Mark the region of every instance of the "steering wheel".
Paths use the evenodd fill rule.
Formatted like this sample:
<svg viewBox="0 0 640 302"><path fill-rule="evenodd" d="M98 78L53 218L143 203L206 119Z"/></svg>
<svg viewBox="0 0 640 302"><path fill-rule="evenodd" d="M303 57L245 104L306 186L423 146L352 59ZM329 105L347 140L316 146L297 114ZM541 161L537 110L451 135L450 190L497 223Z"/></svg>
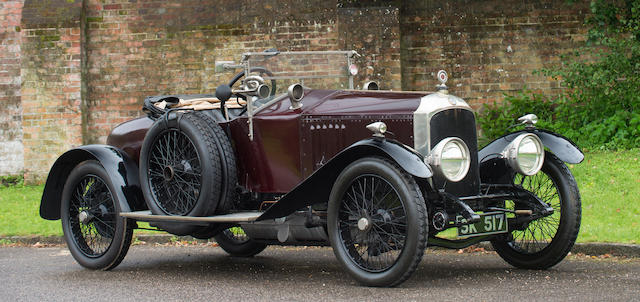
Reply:
<svg viewBox="0 0 640 302"><path fill-rule="evenodd" d="M254 67L250 69L250 72L255 72L259 73L259 75L265 74L269 76L273 76L273 73L267 69L263 67ZM231 87L242 78L246 75L244 70L234 76L229 83L228 86ZM274 96L276 93L276 82L273 78L271 81L271 88L269 96ZM246 97L242 95L235 95L237 101L237 98L241 98L245 100L246 100ZM246 104L245 106L244 105L246 111Z"/></svg>

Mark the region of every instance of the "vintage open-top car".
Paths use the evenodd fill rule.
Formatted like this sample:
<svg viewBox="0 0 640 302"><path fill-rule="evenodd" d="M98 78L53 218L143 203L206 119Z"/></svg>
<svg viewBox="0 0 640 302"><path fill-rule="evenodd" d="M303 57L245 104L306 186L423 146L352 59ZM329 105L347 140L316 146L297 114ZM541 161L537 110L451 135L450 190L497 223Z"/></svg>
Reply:
<svg viewBox="0 0 640 302"><path fill-rule="evenodd" d="M532 113L519 118L522 130L504 135L478 151L475 114L465 101L448 93L446 72L437 72L439 84L435 93L382 91L374 81L363 84L360 90L354 89L354 77L358 71L353 62L358 53L347 51L269 52L245 53L239 62L216 62L216 72L240 71L225 85L220 85L213 95L168 95L145 98L143 108L147 115L115 126L105 145L84 145L62 154L50 170L41 202L40 215L46 219L61 219L65 238L72 255L83 267L108 270L118 265L127 253L138 220L170 233L206 239L214 237L222 249L234 256L254 256L270 245L330 245L340 263L357 281L370 286L394 286L406 280L416 269L427 245L458 249L488 240L502 258L518 268L547 269L566 257L580 232L581 206L577 184L564 162L579 163L585 158L576 145L560 135L534 127L537 119Z"/></svg>

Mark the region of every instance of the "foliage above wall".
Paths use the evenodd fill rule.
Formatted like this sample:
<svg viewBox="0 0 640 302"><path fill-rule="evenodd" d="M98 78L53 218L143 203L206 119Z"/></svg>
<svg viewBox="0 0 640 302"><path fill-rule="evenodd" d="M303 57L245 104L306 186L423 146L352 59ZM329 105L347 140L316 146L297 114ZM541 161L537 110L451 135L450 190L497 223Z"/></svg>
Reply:
<svg viewBox="0 0 640 302"><path fill-rule="evenodd" d="M561 65L548 69L537 71L561 82L566 89L558 96L551 98L526 90L515 96L508 96L502 106L495 104L485 107L479 118L485 139L489 140L503 134L506 128L514 123L516 118L527 113L535 113L542 119L540 126L556 130L572 139L582 148L621 149L631 148L640 146L640 0L631 0L615 3L603 0L595 0L591 2L591 15L586 22L590 28L587 46L564 56Z"/></svg>

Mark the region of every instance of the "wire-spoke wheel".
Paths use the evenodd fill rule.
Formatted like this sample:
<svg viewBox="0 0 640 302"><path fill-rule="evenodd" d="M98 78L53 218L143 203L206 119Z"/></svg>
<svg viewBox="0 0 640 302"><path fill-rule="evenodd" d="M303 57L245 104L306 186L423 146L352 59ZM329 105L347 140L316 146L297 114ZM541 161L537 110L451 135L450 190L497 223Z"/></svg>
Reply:
<svg viewBox="0 0 640 302"><path fill-rule="evenodd" d="M196 204L201 190L202 170L198 153L194 144L186 134L176 129L167 129L158 136L150 151L148 162L148 172L151 191L159 207L167 214L180 216L185 215L192 211Z"/></svg>
<svg viewBox="0 0 640 302"><path fill-rule="evenodd" d="M541 200L554 209L553 214L533 220L519 229L512 230L509 236L501 236L492 242L493 246L501 257L511 264L517 267L531 269L546 269L558 263L568 254L576 240L579 230L581 218L581 203L578 188L573 176L564 163L548 152L545 156L545 162L540 172L532 176L515 175L514 184L534 194ZM508 200L504 206L516 210L516 204Z"/></svg>
<svg viewBox="0 0 640 302"><path fill-rule="evenodd" d="M83 162L72 170L64 187L61 205L61 214L63 230L67 244L74 258L82 265L88 268L108 270L118 265L127 253L132 238L132 229L128 224L127 220L119 216L120 207L113 193L114 189L110 184L108 176L100 164L94 161Z"/></svg>
<svg viewBox="0 0 640 302"><path fill-rule="evenodd" d="M150 210L157 215L196 216L208 216L225 211L234 199L226 192L235 188L235 174L231 185L222 184L230 177L225 177L228 171L222 167L220 156L225 156L219 147L219 139L214 135L225 135L222 131L214 132L206 119L193 112L186 112L158 119L146 134L140 154L140 174L142 190ZM183 224L157 223L158 227L177 235L187 235L203 230L202 226Z"/></svg>
<svg viewBox="0 0 640 302"><path fill-rule="evenodd" d="M235 257L251 257L263 251L267 246L266 244L260 243L253 240L247 235L241 227L237 226L235 227L231 227L224 230L214 237L219 246L226 252Z"/></svg>
<svg viewBox="0 0 640 302"><path fill-rule="evenodd" d="M404 281L413 273L422 257L426 244L427 224L425 203L421 191L413 178L394 164L382 158L365 158L352 163L339 176L331 193L328 212L328 225L329 237L336 256L351 275L363 284L371 286L394 286Z"/></svg>

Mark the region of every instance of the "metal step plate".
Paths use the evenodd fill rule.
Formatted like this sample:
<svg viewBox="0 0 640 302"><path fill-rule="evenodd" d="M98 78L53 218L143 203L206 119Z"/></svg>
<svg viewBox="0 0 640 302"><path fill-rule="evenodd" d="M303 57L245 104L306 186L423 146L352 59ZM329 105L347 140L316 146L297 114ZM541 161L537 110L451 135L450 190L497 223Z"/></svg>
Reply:
<svg viewBox="0 0 640 302"><path fill-rule="evenodd" d="M120 216L140 221L153 222L157 221L168 222L203 222L214 223L218 222L222 223L237 222L246 222L255 221L264 212L243 212L221 215L203 217L183 216L157 215L152 214L151 211L146 211L126 212L120 213Z"/></svg>

